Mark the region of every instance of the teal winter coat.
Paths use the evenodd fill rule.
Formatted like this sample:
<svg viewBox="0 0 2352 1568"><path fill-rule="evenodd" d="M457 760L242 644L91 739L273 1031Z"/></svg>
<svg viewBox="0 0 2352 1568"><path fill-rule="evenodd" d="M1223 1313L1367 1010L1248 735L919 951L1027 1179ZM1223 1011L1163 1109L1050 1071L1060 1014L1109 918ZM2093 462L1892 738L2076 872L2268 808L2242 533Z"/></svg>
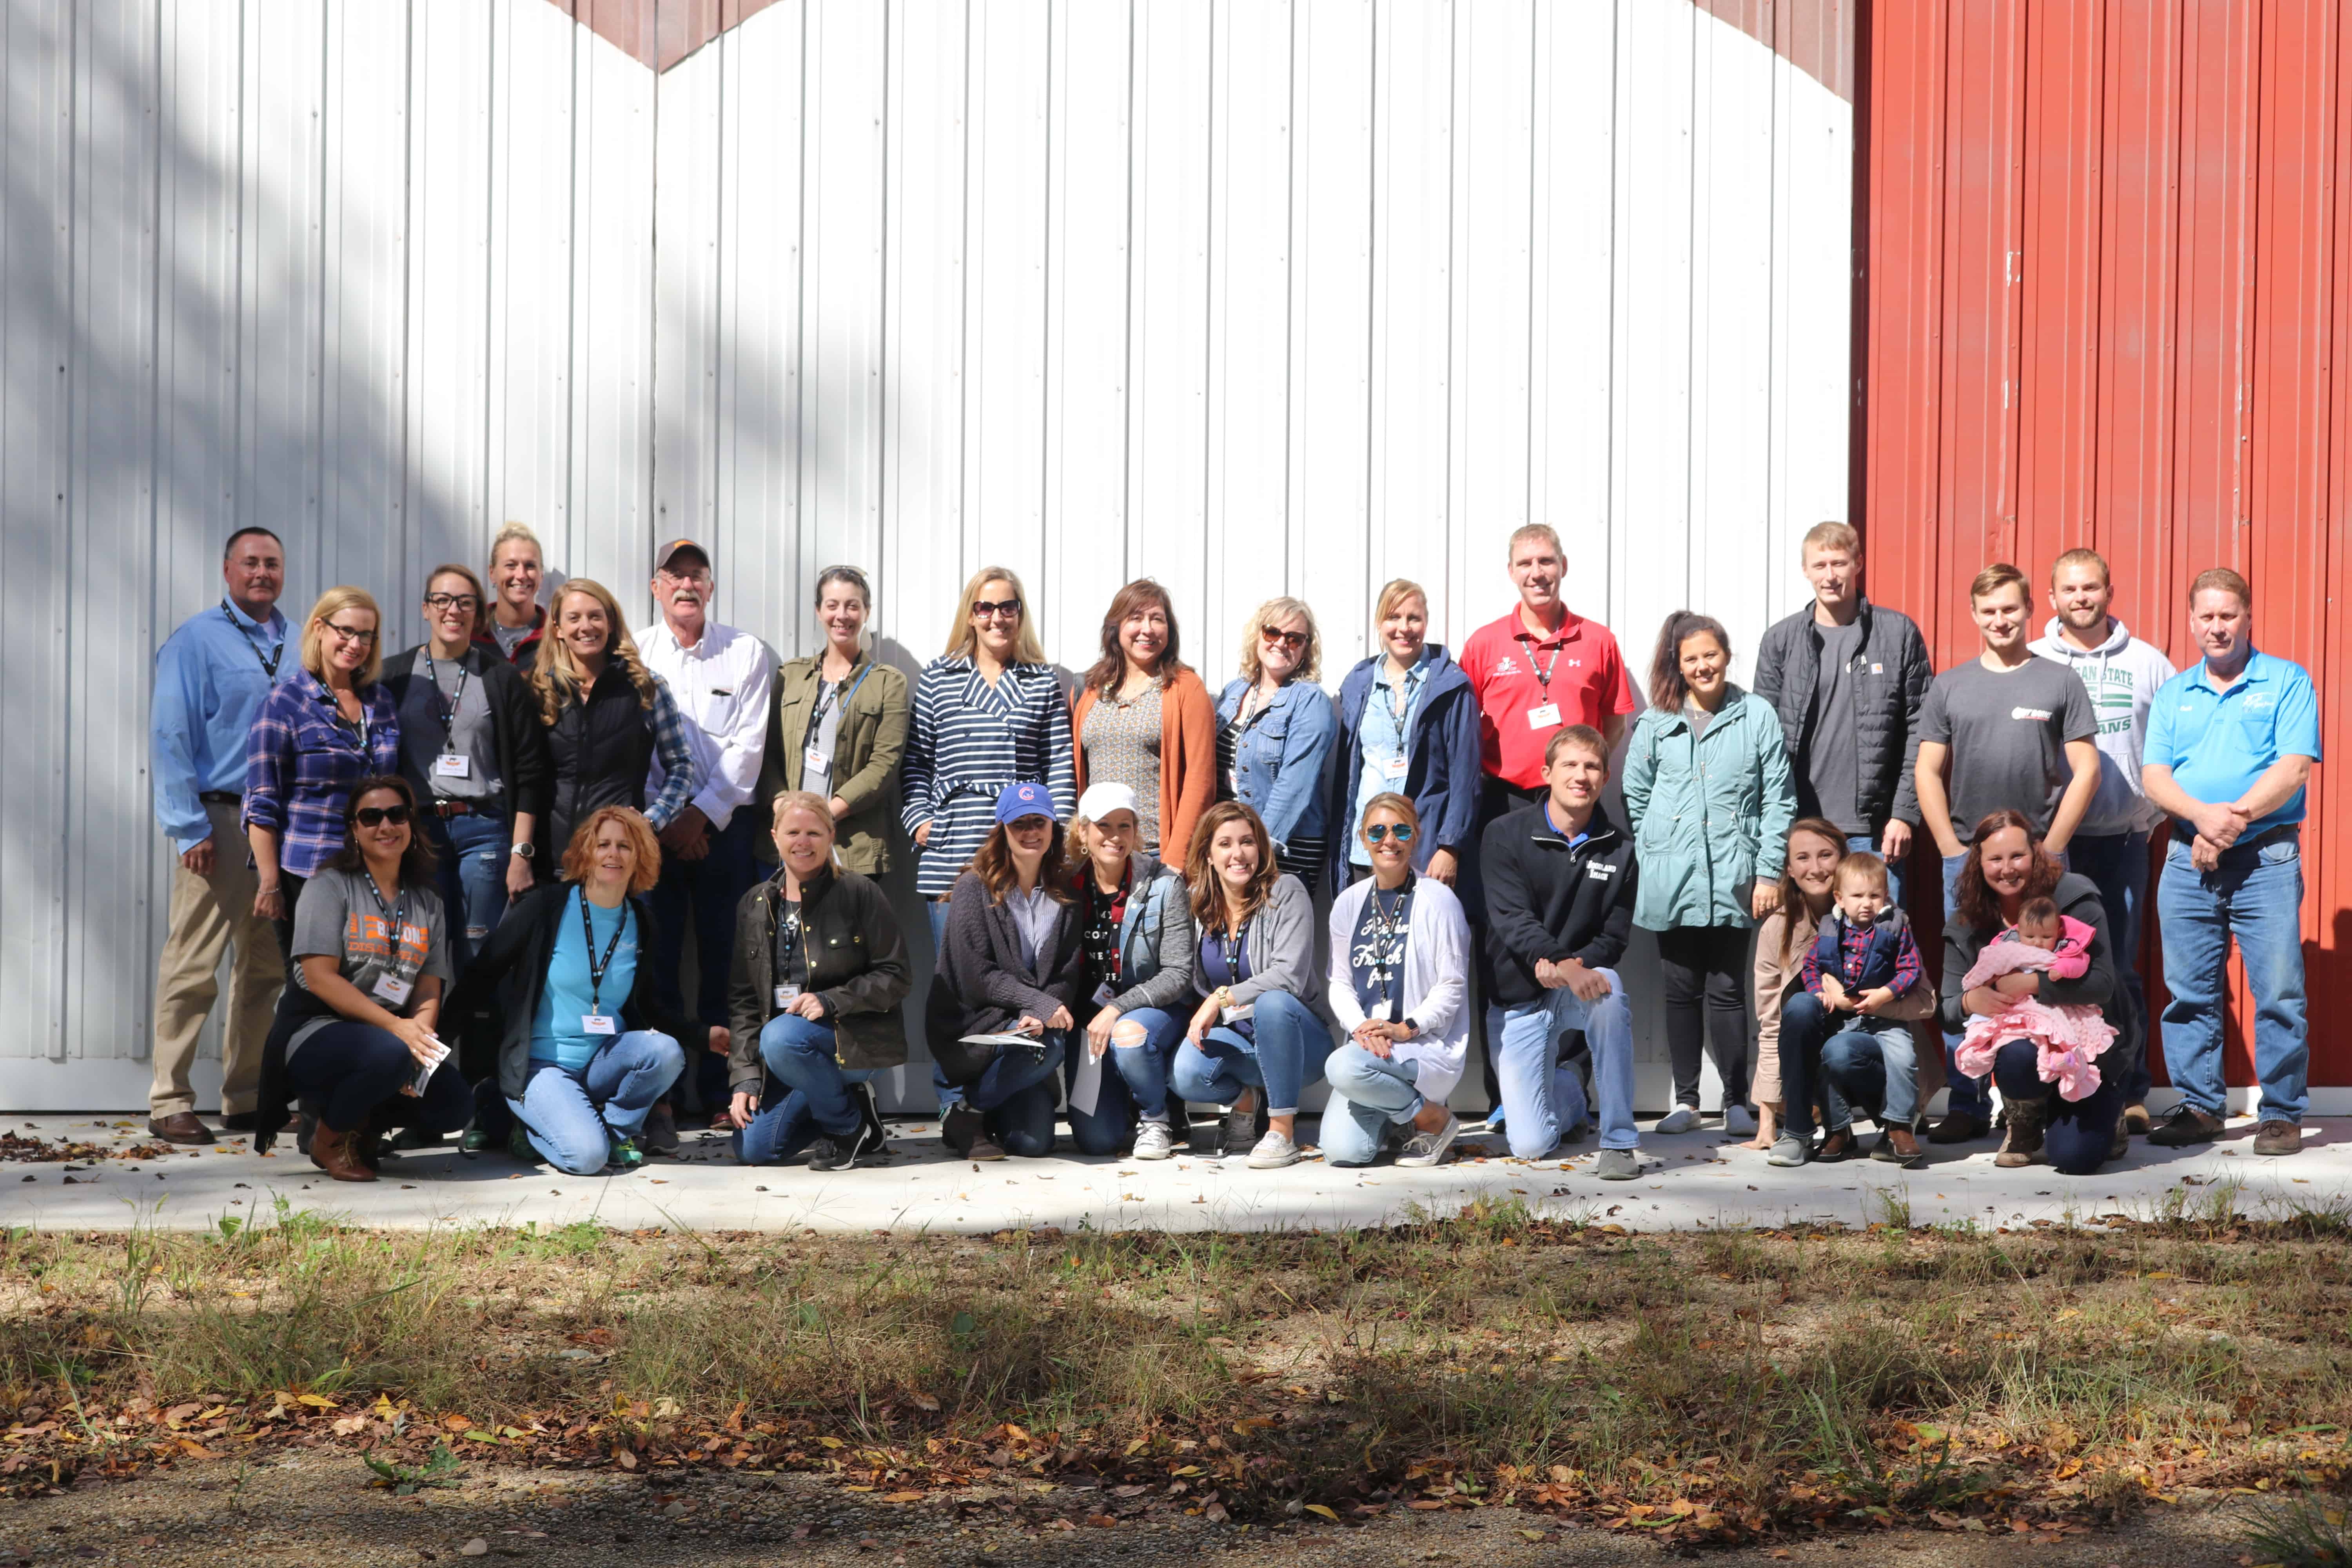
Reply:
<svg viewBox="0 0 2352 1568"><path fill-rule="evenodd" d="M1780 721L1770 703L1731 685L1720 710L1696 739L1684 713L1650 709L1639 715L1629 739L1622 787L1640 869L1634 923L1653 931L1685 926L1752 926L1750 890L1756 879L1778 880L1784 867L1787 835L1795 815L1795 796Z"/></svg>

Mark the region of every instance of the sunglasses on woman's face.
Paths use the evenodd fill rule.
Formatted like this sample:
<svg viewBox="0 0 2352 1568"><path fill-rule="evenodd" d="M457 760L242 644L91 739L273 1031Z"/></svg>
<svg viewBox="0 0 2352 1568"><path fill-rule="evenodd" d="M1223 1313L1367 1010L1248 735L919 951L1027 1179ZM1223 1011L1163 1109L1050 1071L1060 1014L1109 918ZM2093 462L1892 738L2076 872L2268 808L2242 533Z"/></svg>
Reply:
<svg viewBox="0 0 2352 1568"><path fill-rule="evenodd" d="M373 828L388 821L396 826L405 825L410 821L411 808L405 805L397 805L388 807L362 807L355 811L354 819L362 827Z"/></svg>
<svg viewBox="0 0 2352 1568"><path fill-rule="evenodd" d="M972 604L971 614L973 619L1018 618L1021 609L1021 602L1016 598L1000 602L976 601Z"/></svg>
<svg viewBox="0 0 2352 1568"><path fill-rule="evenodd" d="M1370 843L1377 845L1392 837L1400 845L1410 843L1416 831L1412 826L1402 824L1392 826L1386 824L1373 824L1364 829L1364 836Z"/></svg>
<svg viewBox="0 0 2352 1568"><path fill-rule="evenodd" d="M1268 645L1279 645L1291 653L1297 653L1304 649L1308 640L1307 633L1266 627L1261 630L1261 641Z"/></svg>

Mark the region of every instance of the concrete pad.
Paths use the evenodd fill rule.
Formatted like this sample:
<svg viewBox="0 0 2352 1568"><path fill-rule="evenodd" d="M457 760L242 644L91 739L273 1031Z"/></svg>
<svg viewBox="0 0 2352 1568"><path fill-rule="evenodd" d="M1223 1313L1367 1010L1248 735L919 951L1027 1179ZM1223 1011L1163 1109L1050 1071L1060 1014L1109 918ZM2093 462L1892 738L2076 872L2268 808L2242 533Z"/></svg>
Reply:
<svg viewBox="0 0 2352 1568"><path fill-rule="evenodd" d="M376 1184L334 1184L283 1140L269 1156L255 1156L243 1139L139 1162L0 1163L0 1224L58 1230L213 1227L224 1217L268 1222L282 1198L290 1212L321 1211L361 1225L397 1227L595 1222L620 1229L984 1233L1011 1228L1207 1230L1344 1229L1450 1214L1476 1200L1521 1200L1542 1214L1643 1231L1883 1220L1906 1205L1911 1224L1974 1224L1981 1228L2186 1211L2208 1215L2221 1202L2252 1217L2283 1217L2302 1210L2352 1206L2352 1119L2307 1121L2300 1154L2281 1160L2251 1153L2252 1121L2237 1121L2216 1144L2174 1152L2135 1141L2127 1158L2089 1177L2065 1177L2044 1166L1996 1170L1993 1141L1929 1151L1929 1167L1913 1172L1866 1160L1780 1170L1713 1130L1669 1137L1644 1131L1637 1180L1602 1183L1591 1174L1593 1142L1570 1146L1570 1158L1528 1162L1481 1153L1475 1131L1457 1146L1464 1157L1432 1170L1337 1170L1316 1159L1281 1171L1249 1171L1242 1161L1182 1155L1160 1163L1072 1156L980 1164L948 1158L935 1121L895 1122L887 1161L843 1173L736 1165L719 1136L688 1132L683 1159L653 1161L635 1174L579 1178L518 1165L502 1152L465 1155L446 1147L388 1158ZM0 1131L119 1149L148 1142L142 1122L49 1114L0 1122Z"/></svg>

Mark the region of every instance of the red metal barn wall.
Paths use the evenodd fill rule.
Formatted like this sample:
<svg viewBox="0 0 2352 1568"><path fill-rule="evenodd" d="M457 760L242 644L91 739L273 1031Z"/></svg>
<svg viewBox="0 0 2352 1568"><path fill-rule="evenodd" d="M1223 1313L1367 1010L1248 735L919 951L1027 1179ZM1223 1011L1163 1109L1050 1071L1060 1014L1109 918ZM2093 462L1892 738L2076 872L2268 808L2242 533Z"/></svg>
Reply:
<svg viewBox="0 0 2352 1568"><path fill-rule="evenodd" d="M1885 0L1870 10L1864 46L1863 176L1855 221L1864 253L1857 514L1867 521L1873 595L1918 616L1940 666L1973 651L1964 585L1989 561L2014 561L2042 584L2056 553L2086 543L2108 556L2118 582L2117 614L2182 665L2193 657L2183 610L2186 584L2206 566L2233 565L2254 584L2258 645L2305 664L2320 685L2331 757L2348 742L2338 690L2348 676L2339 601L2352 447L2352 357L2346 354L2352 262L2344 182L2352 163L2352 4L2312 0ZM2352 1046L2336 1024L2352 1002L2352 861L2342 832L2346 769L2322 767L2314 781L2303 916L2310 979L2314 1085L2352 1086ZM2235 1029L2231 1078L2251 1079L2242 1028Z"/></svg>

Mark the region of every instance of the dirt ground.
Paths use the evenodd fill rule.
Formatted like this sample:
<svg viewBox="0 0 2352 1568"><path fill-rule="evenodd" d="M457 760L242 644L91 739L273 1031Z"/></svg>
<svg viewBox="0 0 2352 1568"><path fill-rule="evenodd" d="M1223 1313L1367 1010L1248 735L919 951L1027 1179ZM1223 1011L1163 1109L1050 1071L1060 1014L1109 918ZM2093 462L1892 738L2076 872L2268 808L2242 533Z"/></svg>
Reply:
<svg viewBox="0 0 2352 1568"><path fill-rule="evenodd" d="M474 1558L588 1565L691 1563L705 1568L871 1563L877 1568L1078 1568L1213 1557L1234 1567L1449 1563L1485 1568L1659 1563L1668 1552L1622 1532L1562 1528L1542 1516L1503 1508L1385 1518L1357 1527L1317 1521L1246 1528L1183 1517L1087 1526L1101 1493L1086 1487L1036 1485L944 1493L917 1504L892 1504L809 1476L676 1474L640 1478L524 1469L475 1470L454 1487L400 1499L375 1486L350 1454L299 1452L178 1469L120 1484L89 1482L62 1496L0 1504L0 1566L97 1563L165 1568L349 1565L352 1568L455 1567ZM2241 1564L2244 1500L2190 1493L2118 1529L2047 1539L1902 1530L1787 1541L1702 1552L1726 1568L1812 1563L1850 1568L1872 1557L1907 1568L2202 1568Z"/></svg>

